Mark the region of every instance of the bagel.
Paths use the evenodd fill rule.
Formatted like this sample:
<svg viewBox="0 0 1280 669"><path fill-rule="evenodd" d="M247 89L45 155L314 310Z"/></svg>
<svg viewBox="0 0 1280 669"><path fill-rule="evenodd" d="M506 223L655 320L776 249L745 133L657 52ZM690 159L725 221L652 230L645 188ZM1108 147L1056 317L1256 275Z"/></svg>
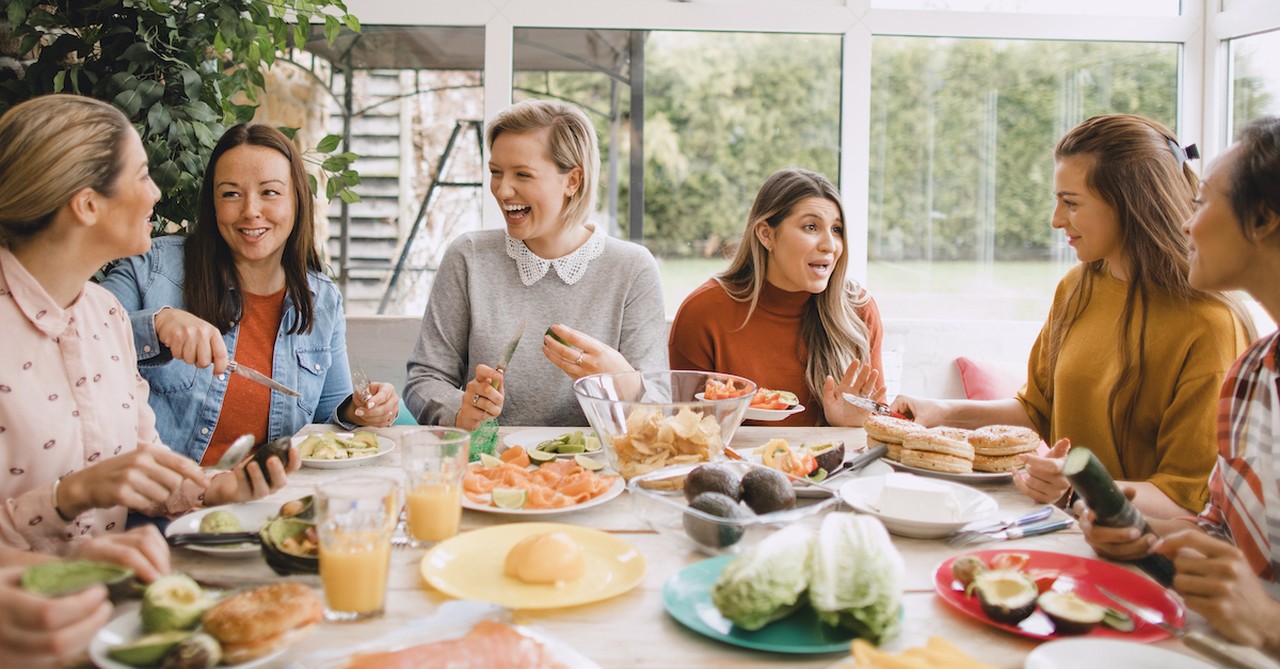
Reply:
<svg viewBox="0 0 1280 669"><path fill-rule="evenodd" d="M1033 430L1024 427L1005 425L992 425L973 431L968 438L969 443L974 447L976 454L991 457L1008 456L1033 451L1041 444L1039 435Z"/></svg>
<svg viewBox="0 0 1280 669"><path fill-rule="evenodd" d="M265 656L286 645L292 643L308 632L311 626L323 619L323 604L312 588L295 582L284 582L241 592L226 598L206 611L201 621L205 631L218 640L223 650L223 663L238 664Z"/></svg>
<svg viewBox="0 0 1280 669"><path fill-rule="evenodd" d="M943 428L924 431L908 437L903 442L904 454L908 450L937 453L962 459L972 462L974 455L974 448L967 440L958 436L953 429Z"/></svg>
<svg viewBox="0 0 1280 669"><path fill-rule="evenodd" d="M919 451L904 446L901 455L901 464L943 473L962 474L973 473L973 461L967 458L930 451Z"/></svg>
<svg viewBox="0 0 1280 669"><path fill-rule="evenodd" d="M907 436L922 432L926 429L914 422L889 416L874 415L867 418L863 427L869 437L878 441L888 444L902 444Z"/></svg>
<svg viewBox="0 0 1280 669"><path fill-rule="evenodd" d="M1000 456L987 456L980 454L976 454L973 461L973 471L997 473L1011 472L1023 465L1023 461L1019 454Z"/></svg>

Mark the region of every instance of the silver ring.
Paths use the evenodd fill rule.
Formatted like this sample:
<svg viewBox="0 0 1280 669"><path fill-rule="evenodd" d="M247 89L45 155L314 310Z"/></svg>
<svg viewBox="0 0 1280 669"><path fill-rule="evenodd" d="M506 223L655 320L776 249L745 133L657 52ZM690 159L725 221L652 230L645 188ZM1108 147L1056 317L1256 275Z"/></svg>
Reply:
<svg viewBox="0 0 1280 669"><path fill-rule="evenodd" d="M479 394L477 393L473 395L473 400L472 402L473 406L478 406L478 402L480 398Z"/></svg>
<svg viewBox="0 0 1280 669"><path fill-rule="evenodd" d="M581 350L580 350L577 358L574 362L573 364L577 365L581 365L585 351Z"/></svg>

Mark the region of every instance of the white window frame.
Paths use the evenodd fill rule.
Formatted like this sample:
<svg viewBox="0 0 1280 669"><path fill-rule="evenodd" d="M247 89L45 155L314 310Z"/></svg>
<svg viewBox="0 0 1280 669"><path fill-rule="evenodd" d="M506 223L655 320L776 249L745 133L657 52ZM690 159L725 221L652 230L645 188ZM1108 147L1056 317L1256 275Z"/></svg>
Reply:
<svg viewBox="0 0 1280 669"><path fill-rule="evenodd" d="M1182 16L1092 16L874 9L868 0L793 2L770 0L694 0L686 3L667 0L484 0L462 3L452 0L347 0L348 7L363 23L440 26L483 26L485 30L485 71L484 104L486 118L491 118L511 103L514 28L591 28L595 29L790 32L840 35L844 37L839 177L845 211L851 212L849 272L862 283L867 280L871 52L873 35L1010 39L1165 42L1181 44L1177 129L1184 142L1198 142L1207 162L1227 145L1228 93L1230 74L1227 40L1280 28L1280 2L1238 3L1231 11L1220 12L1221 0L1184 0ZM484 198L483 227L502 227L501 214L490 198Z"/></svg>

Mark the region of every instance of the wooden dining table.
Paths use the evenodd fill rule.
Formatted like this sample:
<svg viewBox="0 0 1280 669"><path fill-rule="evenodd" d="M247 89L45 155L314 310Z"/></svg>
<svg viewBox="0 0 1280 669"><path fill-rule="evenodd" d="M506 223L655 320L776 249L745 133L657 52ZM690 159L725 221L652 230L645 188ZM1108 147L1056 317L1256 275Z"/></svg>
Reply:
<svg viewBox="0 0 1280 669"><path fill-rule="evenodd" d="M802 655L767 652L726 644L689 630L665 612L662 593L664 583L683 568L708 558L669 537L657 533L635 512L626 492L605 504L556 516L527 518L468 510L463 513L461 532L525 520L552 521L602 530L631 544L643 554L648 566L642 582L630 591L603 601L565 608L512 612L515 623L533 626L561 640L602 667L729 668L765 666L828 667L849 653ZM923 540L893 536L893 541L907 566L901 633L881 647L894 652L923 644L932 636L941 636L971 656L997 667L1018 668L1041 642L1006 632L954 610L934 593L933 576L938 565L947 558L974 549L950 547L944 540ZM353 623L322 623L314 632L269 665L282 667L319 650L348 648L434 615L449 597L431 588L420 575L420 566L427 549L404 547L393 549L385 615L372 620ZM279 579L258 556L230 560L176 547L173 557L174 569L207 581L252 585ZM779 436L797 444L843 441L849 449L865 448L865 434L862 429L742 426L733 437L732 446L745 452ZM291 477L288 486L268 499L281 502L306 495L325 482L367 471L398 476L399 453L394 451L357 469L302 469ZM1057 533L981 546L1050 551L1084 557L1095 557L1075 526ZM976 486L999 503L998 518L1011 518L1037 507L1007 480ZM1188 611L1186 627L1214 634L1202 617ZM1154 644L1181 653L1195 655L1178 640L1170 637ZM394 427L376 431L394 441L409 427ZM1276 666L1258 652L1242 648L1264 666ZM299 580L321 588L317 576L293 576ZM310 425L302 433L334 429L324 425ZM504 426L499 434L506 435L522 428Z"/></svg>

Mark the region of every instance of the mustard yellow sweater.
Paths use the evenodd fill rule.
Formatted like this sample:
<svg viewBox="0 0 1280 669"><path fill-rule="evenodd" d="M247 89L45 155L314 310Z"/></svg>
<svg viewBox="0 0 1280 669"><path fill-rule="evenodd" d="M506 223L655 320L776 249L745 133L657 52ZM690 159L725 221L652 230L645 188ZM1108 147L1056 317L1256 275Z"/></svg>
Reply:
<svg viewBox="0 0 1280 669"><path fill-rule="evenodd" d="M1028 365L1028 382L1017 396L1039 433L1051 444L1062 438L1069 438L1073 446L1089 447L1116 479L1151 482L1178 504L1198 513L1207 501L1207 480L1216 458L1216 420L1219 390L1228 367L1249 345L1244 327L1226 306L1211 302L1186 303L1164 296L1152 296L1145 333L1145 363L1132 423L1126 427L1126 447L1122 452L1111 434L1108 409L1110 394L1122 371L1118 347L1127 284L1106 274L1095 275L1087 307L1068 332L1055 369L1048 368L1049 329L1055 314L1066 307L1067 296L1088 270L1082 264L1072 269L1058 285L1049 319L1032 349ZM1137 355L1138 338L1136 333L1126 345ZM1054 386L1051 396L1047 396L1050 376Z"/></svg>

